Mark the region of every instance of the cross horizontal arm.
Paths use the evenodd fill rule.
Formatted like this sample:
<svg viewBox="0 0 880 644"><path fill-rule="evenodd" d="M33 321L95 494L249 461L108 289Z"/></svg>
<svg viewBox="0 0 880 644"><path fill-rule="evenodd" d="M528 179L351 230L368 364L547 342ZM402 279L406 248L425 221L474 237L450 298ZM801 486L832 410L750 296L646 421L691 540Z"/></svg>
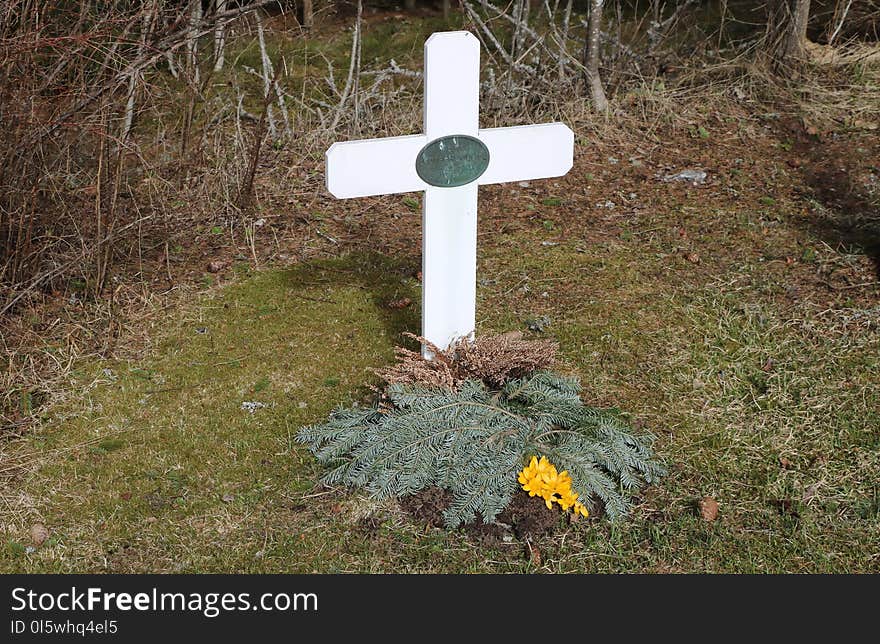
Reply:
<svg viewBox="0 0 880 644"><path fill-rule="evenodd" d="M354 198L426 190L427 184L416 174L415 161L419 151L428 143L425 135L413 135L370 140L360 140L334 143L326 152L326 185L329 192L337 198Z"/></svg>
<svg viewBox="0 0 880 644"><path fill-rule="evenodd" d="M479 130L478 137L490 151L490 161L485 173L477 179L479 184L487 184L528 180L562 176L570 170L573 164L574 134L568 127L560 122L534 125L485 129Z"/></svg>

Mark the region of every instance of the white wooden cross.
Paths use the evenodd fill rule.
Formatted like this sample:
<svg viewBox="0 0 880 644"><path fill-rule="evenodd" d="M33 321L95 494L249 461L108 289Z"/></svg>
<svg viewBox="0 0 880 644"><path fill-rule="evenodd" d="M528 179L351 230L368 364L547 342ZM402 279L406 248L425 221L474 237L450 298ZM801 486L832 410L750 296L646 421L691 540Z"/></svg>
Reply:
<svg viewBox="0 0 880 644"><path fill-rule="evenodd" d="M573 165L574 135L563 123L484 129L479 129L479 42L469 31L437 32L426 41L424 71L424 134L335 143L326 151L326 183L328 191L337 198L351 198L419 191L424 191L422 223L423 234L422 255L423 300L422 305L422 336L442 349L461 337L472 337L475 327L477 220L477 185L555 177L566 174Z"/></svg>

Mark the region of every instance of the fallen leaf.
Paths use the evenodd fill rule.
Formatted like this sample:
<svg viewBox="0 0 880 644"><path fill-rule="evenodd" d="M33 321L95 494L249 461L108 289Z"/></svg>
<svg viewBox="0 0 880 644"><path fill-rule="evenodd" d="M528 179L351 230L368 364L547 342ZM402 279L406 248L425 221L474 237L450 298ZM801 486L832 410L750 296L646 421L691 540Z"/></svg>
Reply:
<svg viewBox="0 0 880 644"><path fill-rule="evenodd" d="M227 493L222 496L222 501L225 503L230 503L235 499L234 495Z"/></svg>
<svg viewBox="0 0 880 644"><path fill-rule="evenodd" d="M779 462L781 467L784 469L790 469L791 467L791 463L785 456L779 458Z"/></svg>
<svg viewBox="0 0 880 644"><path fill-rule="evenodd" d="M526 541L529 552L529 559L532 564L539 567L542 563L542 558L539 549L530 542Z"/></svg>
<svg viewBox="0 0 880 644"><path fill-rule="evenodd" d="M395 309L402 309L407 307L411 305L413 301L409 298L405 297L398 300L392 300L387 303L388 308Z"/></svg>
<svg viewBox="0 0 880 644"><path fill-rule="evenodd" d="M702 519L708 522L712 522L717 519L719 511L719 505L715 499L711 497L705 497L699 501L698 505Z"/></svg>
<svg viewBox="0 0 880 644"><path fill-rule="evenodd" d="M686 258L689 262L696 264L699 264L701 260L699 255L695 252L694 252L687 255Z"/></svg>
<svg viewBox="0 0 880 644"><path fill-rule="evenodd" d="M129 501L130 500L132 496L132 492L124 492L120 494L120 498L125 501Z"/></svg>
<svg viewBox="0 0 880 644"><path fill-rule="evenodd" d="M49 538L49 532L45 525L38 523L32 526L30 530L31 541L37 546L41 545Z"/></svg>
<svg viewBox="0 0 880 644"><path fill-rule="evenodd" d="M762 371L766 372L770 372L774 369L775 363L773 359L771 358L767 358L767 359L762 367L761 366Z"/></svg>

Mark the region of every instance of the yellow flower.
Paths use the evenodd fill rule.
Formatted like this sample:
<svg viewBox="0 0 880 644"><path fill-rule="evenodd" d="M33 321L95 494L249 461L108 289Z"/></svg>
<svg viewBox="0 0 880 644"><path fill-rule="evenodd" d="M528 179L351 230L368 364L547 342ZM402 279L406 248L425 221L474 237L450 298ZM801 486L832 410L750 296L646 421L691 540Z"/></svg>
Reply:
<svg viewBox="0 0 880 644"><path fill-rule="evenodd" d="M585 506L578 501L579 496L572 488L572 479L567 471L558 472L557 468L544 456L539 459L533 455L529 463L518 475L518 481L524 490L528 492L530 497L539 496L544 500L547 507L551 510L554 502L559 504L562 510L566 512L570 509L575 513L588 517L588 512Z"/></svg>

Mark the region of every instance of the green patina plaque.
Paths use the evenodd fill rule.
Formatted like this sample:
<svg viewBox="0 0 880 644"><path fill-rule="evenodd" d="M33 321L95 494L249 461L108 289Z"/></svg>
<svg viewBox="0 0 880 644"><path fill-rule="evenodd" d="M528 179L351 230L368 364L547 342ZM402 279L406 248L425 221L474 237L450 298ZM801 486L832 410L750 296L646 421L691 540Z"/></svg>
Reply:
<svg viewBox="0 0 880 644"><path fill-rule="evenodd" d="M419 153L416 159L416 171L420 178L430 185L440 187L456 187L465 185L474 181L484 173L488 166L490 157L488 148L477 138L465 135L452 135L436 139L427 144Z"/></svg>

